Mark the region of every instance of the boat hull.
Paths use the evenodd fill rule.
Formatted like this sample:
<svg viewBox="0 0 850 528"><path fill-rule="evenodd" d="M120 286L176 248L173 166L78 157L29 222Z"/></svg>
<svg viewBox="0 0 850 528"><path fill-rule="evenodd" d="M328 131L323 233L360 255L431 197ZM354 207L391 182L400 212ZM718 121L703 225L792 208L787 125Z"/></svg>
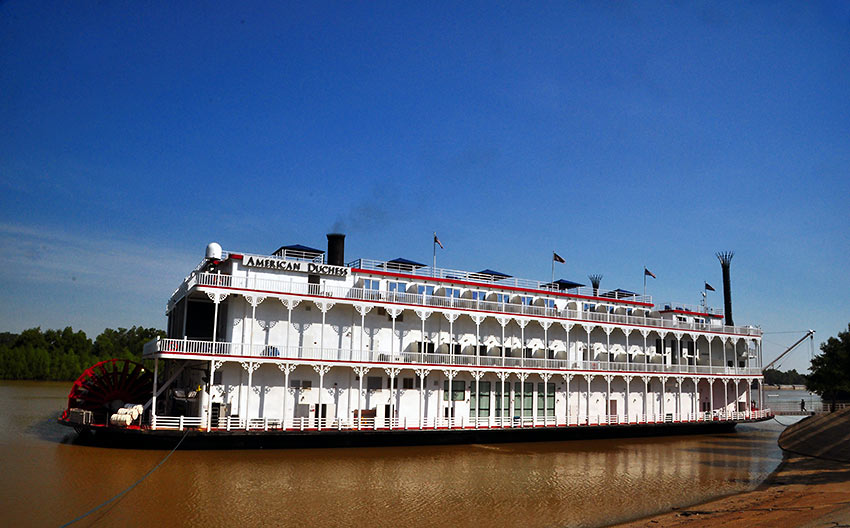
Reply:
<svg viewBox="0 0 850 528"><path fill-rule="evenodd" d="M107 447L165 449L173 448L185 435L181 448L198 449L320 448L333 447L386 446L460 444L583 440L607 438L628 438L692 434L707 434L733 432L738 423L755 423L769 418L755 420L706 422L554 427L436 429L357 430L253 431L238 430L209 432L195 429L179 430L153 430L145 428L128 428L78 425L60 421L64 425L72 426L78 431L74 443Z"/></svg>

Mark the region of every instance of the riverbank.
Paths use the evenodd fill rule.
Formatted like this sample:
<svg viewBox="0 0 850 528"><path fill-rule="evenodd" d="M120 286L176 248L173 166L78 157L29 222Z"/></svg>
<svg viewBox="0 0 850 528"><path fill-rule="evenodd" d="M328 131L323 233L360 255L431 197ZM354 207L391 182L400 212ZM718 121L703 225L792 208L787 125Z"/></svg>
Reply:
<svg viewBox="0 0 850 528"><path fill-rule="evenodd" d="M784 460L774 473L757 489L621 525L617 528L676 527L778 526L808 528L832 526L850 521L850 409L809 418L787 428L779 438L779 444L785 452Z"/></svg>

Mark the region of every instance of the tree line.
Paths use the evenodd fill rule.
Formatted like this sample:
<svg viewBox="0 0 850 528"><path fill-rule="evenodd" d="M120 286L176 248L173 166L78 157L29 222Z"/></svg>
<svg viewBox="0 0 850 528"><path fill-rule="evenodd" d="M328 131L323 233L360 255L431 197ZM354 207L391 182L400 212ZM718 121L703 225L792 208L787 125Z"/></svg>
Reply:
<svg viewBox="0 0 850 528"><path fill-rule="evenodd" d="M805 385L807 378L805 375L799 373L794 369L783 371L771 368L764 371L764 383L767 385Z"/></svg>
<svg viewBox="0 0 850 528"><path fill-rule="evenodd" d="M144 343L158 336L166 336L162 330L134 326L130 328L106 329L92 341L82 330L74 331L70 326L62 330L46 330L42 331L40 327L28 329L18 334L6 332L0 333L0 379L19 380L46 380L65 381L77 379L85 369L100 361L113 358L125 358L140 362Z"/></svg>

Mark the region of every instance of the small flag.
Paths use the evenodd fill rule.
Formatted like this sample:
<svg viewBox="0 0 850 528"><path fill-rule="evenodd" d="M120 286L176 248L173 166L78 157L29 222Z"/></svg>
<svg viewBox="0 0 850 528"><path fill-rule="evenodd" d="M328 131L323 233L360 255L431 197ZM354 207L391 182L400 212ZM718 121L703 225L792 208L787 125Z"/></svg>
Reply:
<svg viewBox="0 0 850 528"><path fill-rule="evenodd" d="M657 279L656 275L654 274L646 268L645 268L644 272L645 276L647 275L653 277L651 278Z"/></svg>
<svg viewBox="0 0 850 528"><path fill-rule="evenodd" d="M565 263L565 259L559 255L555 252L553 252L553 260L556 262L561 263Z"/></svg>
<svg viewBox="0 0 850 528"><path fill-rule="evenodd" d="M706 282L705 281L704 289L708 291L716 291L711 285Z"/></svg>
<svg viewBox="0 0 850 528"><path fill-rule="evenodd" d="M435 232L434 235L434 243L440 246L441 249L445 249L443 245L437 236Z"/></svg>

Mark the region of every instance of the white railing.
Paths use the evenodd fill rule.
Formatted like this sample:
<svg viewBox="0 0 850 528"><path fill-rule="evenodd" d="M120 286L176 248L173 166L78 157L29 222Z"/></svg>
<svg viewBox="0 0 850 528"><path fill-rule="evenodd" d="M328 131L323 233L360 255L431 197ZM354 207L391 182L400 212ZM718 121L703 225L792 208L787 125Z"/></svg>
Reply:
<svg viewBox="0 0 850 528"><path fill-rule="evenodd" d="M672 310L685 311L695 313L711 315L724 315L724 309L722 308L711 307L699 305L679 303L669 302L662 302L654 305L654 309L659 311Z"/></svg>
<svg viewBox="0 0 850 528"><path fill-rule="evenodd" d="M215 357L245 357L287 360L350 362L357 363L391 363L502 368L502 367L535 369L622 372L655 372L659 373L754 375L760 374L760 368L738 368L722 366L692 365L667 365L656 363L629 363L598 361L581 361L556 359L407 352L393 354L385 351L291 346L235 343L157 338L145 345L145 357L152 357L147 352L155 349L159 354L174 355L182 354Z"/></svg>
<svg viewBox="0 0 850 528"><path fill-rule="evenodd" d="M408 267L391 262L368 259L359 259L347 264L348 266L365 270L392 272L397 272L401 271L405 274L420 277L424 280L431 278L457 280L467 282L478 283L487 288L502 286L557 292L561 291L558 286L553 283L513 277L503 277L461 270L442 268L434 268L429 266L416 268ZM620 291L596 290L590 287L583 286L565 290L569 294L593 297L606 297L633 302L651 303L651 296L625 293Z"/></svg>
<svg viewBox="0 0 850 528"><path fill-rule="evenodd" d="M438 308L448 308L505 313L537 317L549 317L614 324L627 324L649 326L675 330L700 330L709 332L761 336L761 329L748 326L734 326L712 325L704 323L681 323L673 320L630 315L554 308L530 304L499 302L413 293L388 291L322 284L312 284L253 276L247 277L206 273L193 275L186 288L201 286L242 289L303 296L330 297L355 301L381 302Z"/></svg>
<svg viewBox="0 0 850 528"><path fill-rule="evenodd" d="M225 431L243 430L268 431L298 430L302 431L323 430L414 430L437 429L489 429L582 426L651 424L708 421L739 421L761 419L772 415L769 409L748 412L685 413L681 417L676 413L625 416L619 415L572 415L562 419L556 416L502 416L496 415L484 417L464 416L448 418L425 417L421 422L417 417L387 418L333 418L299 417L282 419L269 417L244 419L236 416L219 417L213 424L213 429ZM150 423L152 429L166 429L205 428L204 418L183 416L153 416Z"/></svg>
<svg viewBox="0 0 850 528"><path fill-rule="evenodd" d="M152 429L176 429L182 431L186 428L199 428L203 425L203 421L201 417L179 416L175 417L169 416L153 416L151 419L151 425Z"/></svg>

